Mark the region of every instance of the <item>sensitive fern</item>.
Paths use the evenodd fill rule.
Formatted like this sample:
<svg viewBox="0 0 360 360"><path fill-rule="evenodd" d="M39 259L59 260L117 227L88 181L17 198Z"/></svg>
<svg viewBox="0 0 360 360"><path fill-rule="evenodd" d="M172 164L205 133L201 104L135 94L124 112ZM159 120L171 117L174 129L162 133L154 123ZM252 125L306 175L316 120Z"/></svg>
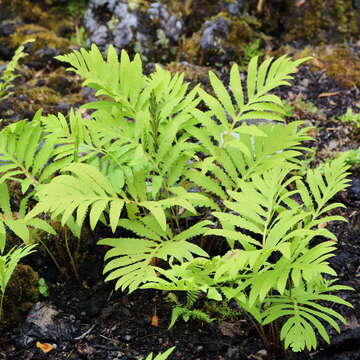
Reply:
<svg viewBox="0 0 360 360"><path fill-rule="evenodd" d="M342 205L329 202L333 196L347 186L347 167L341 158L325 166L323 171L309 170L304 178L297 175L303 153L307 150L302 143L310 138L301 122L284 123L285 110L280 98L270 92L280 86L288 84L297 68L305 59L294 61L285 55L277 59L268 58L259 66L257 57L250 61L246 79L243 85L237 64L230 69L229 89L212 73L208 74L214 96L197 86L190 92L182 74L173 75L159 67L149 76L143 74L141 59L137 54L132 61L124 50L118 58L113 47L109 47L105 60L95 45L89 50L83 49L57 58L71 65L69 69L84 77L84 85L94 88L101 100L85 105L81 111L71 112L67 118L62 115L43 117L32 125L25 122L16 129L9 128L0 148L6 172L3 178L21 182L24 191L34 185L37 204L23 219L29 222L44 211L65 224L74 218L80 228L88 217L92 230L100 220L114 232L119 228L125 230L116 238L101 239L98 244L110 247L105 256L107 280L116 280L116 289L133 291L142 287L147 287L177 291L200 291L213 300L234 300L262 326L278 321L282 325L280 336L286 346L295 351L316 348L316 332L329 341L324 322L339 330L336 322L345 320L336 312L320 302L329 301L344 305L351 305L330 292L349 289L324 278L337 276L327 261L335 252L336 237L321 224L343 218L326 213ZM211 257L197 243L210 239L223 239L227 253ZM188 317L195 311L187 309L175 312L172 324L180 315ZM35 160L42 151L46 145L47 155ZM21 127L31 129L33 135L25 134Z"/></svg>

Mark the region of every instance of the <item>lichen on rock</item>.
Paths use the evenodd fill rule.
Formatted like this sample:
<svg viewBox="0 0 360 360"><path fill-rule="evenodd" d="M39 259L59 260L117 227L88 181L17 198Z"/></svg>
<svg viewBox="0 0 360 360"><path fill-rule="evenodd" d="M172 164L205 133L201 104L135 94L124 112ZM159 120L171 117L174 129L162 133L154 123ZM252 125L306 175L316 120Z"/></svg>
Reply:
<svg viewBox="0 0 360 360"><path fill-rule="evenodd" d="M138 52L142 54L145 59L147 58L153 61L164 61L174 58L175 51L173 49L177 44L183 32L183 23L175 14L170 11L168 7L160 2L151 2L130 1L122 0L118 1L108 0L90 0L89 5L84 17L84 24L88 37L88 44L94 43L104 50L112 43L116 49L120 50L124 48L131 52Z"/></svg>
<svg viewBox="0 0 360 360"><path fill-rule="evenodd" d="M241 63L246 51L246 45L255 41L261 43L264 37L262 33L257 30L259 25L255 18L248 15L237 16L235 17L231 16L226 12L222 12L205 22L201 30L185 40L180 51L180 59L182 59L196 64L221 66L226 65L233 61Z"/></svg>

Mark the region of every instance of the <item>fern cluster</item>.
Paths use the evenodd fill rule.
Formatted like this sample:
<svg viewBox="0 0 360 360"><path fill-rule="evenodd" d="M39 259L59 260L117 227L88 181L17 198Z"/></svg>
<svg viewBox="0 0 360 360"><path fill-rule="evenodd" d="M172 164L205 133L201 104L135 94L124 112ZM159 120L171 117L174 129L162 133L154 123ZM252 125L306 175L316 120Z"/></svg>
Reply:
<svg viewBox="0 0 360 360"><path fill-rule="evenodd" d="M179 318L180 316L186 322L192 319L197 319L202 321L208 323L212 322L212 320L207 313L201 310L193 308L195 303L200 295L200 292L192 291L188 291L186 294L186 303L182 304L181 302L175 294L176 293L170 292L167 296L167 300L173 305L170 324L169 329L173 327Z"/></svg>
<svg viewBox="0 0 360 360"><path fill-rule="evenodd" d="M259 65L257 56L250 61L244 84L237 64L231 67L229 86L224 85L214 73L209 74L213 96L198 86L189 91L182 74L173 75L158 66L150 76L144 75L139 55L131 60L124 50L119 57L112 46L105 59L95 45L90 50L82 49L57 58L70 64L70 69L84 78L84 85L92 87L101 100L84 105L80 111L72 111L67 118L62 115L39 116L31 122L23 122L0 133L2 180L18 181L38 204L22 218L26 225L35 220L35 225L46 229L39 216L44 212L79 231L87 218L93 230L99 221L109 226L114 233L117 228L126 229L126 237L101 239L98 244L110 247L105 256L107 280L116 280L116 289L133 291L141 287L201 292L216 300L234 300L262 326L283 318L280 336L286 346L296 351L316 348L316 332L329 341L323 321L338 330L337 320L344 321L343 316L318 302L324 300L350 306L346 301L329 293L350 288L337 285L325 275L337 276L326 260L334 254L336 237L320 224L343 218L326 214L342 204L328 203L336 193L347 186L347 167L341 158L327 164L323 173L309 169L305 177L295 175L301 164L300 158L307 150L302 143L310 139L301 122L284 123L285 111L282 100L271 91L282 85L288 85L297 68L305 59L293 61L287 55L277 59L269 58ZM211 257L194 240L223 238L229 250L224 256ZM324 240L315 242L315 236Z"/></svg>

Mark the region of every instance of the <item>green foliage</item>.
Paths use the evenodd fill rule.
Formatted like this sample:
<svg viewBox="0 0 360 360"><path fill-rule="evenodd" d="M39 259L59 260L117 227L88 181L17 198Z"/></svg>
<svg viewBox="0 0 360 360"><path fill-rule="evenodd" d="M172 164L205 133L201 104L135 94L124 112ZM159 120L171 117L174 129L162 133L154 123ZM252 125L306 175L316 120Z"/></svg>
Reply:
<svg viewBox="0 0 360 360"><path fill-rule="evenodd" d="M350 165L351 166L358 167L360 164L360 147L357 149L349 150L343 153L343 155L345 158L346 163Z"/></svg>
<svg viewBox="0 0 360 360"><path fill-rule="evenodd" d="M4 100L12 94L11 89L13 85L12 82L19 76L14 73L18 67L19 62L21 58L22 58L28 55L24 51L25 45L30 42L35 40L28 40L18 47L14 55L3 71L0 77L0 101Z"/></svg>
<svg viewBox="0 0 360 360"><path fill-rule="evenodd" d="M241 60L241 69L246 67L250 61L253 57L261 57L265 54L264 53L261 49L261 41L260 39L256 39L253 41L249 42L245 44L244 49L244 54Z"/></svg>
<svg viewBox="0 0 360 360"><path fill-rule="evenodd" d="M0 319L1 321L2 313L3 301L6 289L12 275L15 270L17 265L21 259L34 252L35 245L26 246L14 247L6 253L1 252L0 259Z"/></svg>
<svg viewBox="0 0 360 360"><path fill-rule="evenodd" d="M104 99L83 106L90 114L82 116L80 112L70 112L68 119L62 115L43 117L37 122L21 124L40 136L31 136L31 146L23 130L9 142L13 128L7 130L0 153L7 155L5 178L20 182L24 190L34 187L36 205L23 219L29 222L44 211L65 224L70 221L80 229L87 216L93 230L99 221L109 226L114 233L119 227L126 230L121 237L101 239L98 244L110 247L105 256L107 280L116 280L116 289L133 291L142 287L164 289L172 291L200 291L216 301L234 300L262 326L281 319L283 324L280 336L286 346L295 351L316 348L316 332L329 341L323 322L339 330L335 320L344 321L338 313L317 301L324 300L350 306L347 302L329 292L351 289L324 279L337 276L326 260L334 255L336 237L320 224L343 219L338 216L327 216L327 212L342 205L330 202L332 197L347 186L347 166L342 158L325 165L323 171L308 169L305 176L296 175L301 167L300 157L309 150L303 146L304 140L310 140L301 122L283 123L286 112L280 98L270 92L282 85L288 85L297 67L307 59L292 61L287 55L277 59L269 58L259 65L257 56L250 60L246 81L242 84L238 64L231 67L229 86L224 85L213 72L209 74L213 96L197 86L190 92L181 74L173 75L159 67L149 77L143 74L141 59L137 54L132 61L124 50L118 58L113 47L109 47L105 60L95 45L89 50L82 49L57 58L71 65L69 69L84 77L84 85L91 87ZM229 251L223 256L210 257L193 239L205 241L209 238L223 239ZM188 305L173 314L174 322L180 316L202 316ZM40 154L45 145L48 150L38 165L33 154Z"/></svg>
<svg viewBox="0 0 360 360"><path fill-rule="evenodd" d="M159 353L156 357L153 358L153 353L151 353L147 356L145 360L166 360L168 358L175 348L176 347L172 347L163 353Z"/></svg>
<svg viewBox="0 0 360 360"><path fill-rule="evenodd" d="M88 0L68 0L65 8L68 15L73 16L78 16L83 14L86 9L87 3L88 5Z"/></svg>
<svg viewBox="0 0 360 360"><path fill-rule="evenodd" d="M318 300L331 301L343 305L352 306L340 297L328 293L352 288L336 285L324 279L323 274L337 276L326 260L334 255L336 237L331 232L319 225L326 222L344 219L339 216L326 216L326 212L342 205L338 203L328 205L328 201L339 191L348 185L346 174L347 167L341 157L324 166L323 172L316 170L308 170L305 183L299 176L291 176L292 166L268 170L264 175L254 175L248 183L244 181L236 192L229 191L232 200L224 202L229 212L214 212L223 228L207 230L209 235L224 236L233 249L222 257L218 256L211 259L199 258L189 262L174 266L170 269L160 272L169 280L154 278L153 283L145 286L169 290L201 290L207 294L208 298L216 300L233 299L262 325L266 325L281 317L288 319L282 326L280 335L286 347L290 347L294 351L299 351L305 348L314 349L317 345L315 330L329 343L329 338L320 320L325 321L339 332L339 327L333 318L345 322L344 318L331 308L318 304ZM313 239L319 236L330 239L313 245ZM291 198L297 193L302 201L295 201Z"/></svg>
<svg viewBox="0 0 360 360"><path fill-rule="evenodd" d="M205 303L205 308L206 312L211 314L215 314L218 321L227 320L234 321L244 316L244 312L240 310L235 309L232 305L225 300L221 302L209 300Z"/></svg>
<svg viewBox="0 0 360 360"><path fill-rule="evenodd" d="M46 283L44 278L39 278L38 285L39 291L42 296L47 297L49 296L48 289L48 287Z"/></svg>
<svg viewBox="0 0 360 360"><path fill-rule="evenodd" d="M173 327L178 319L182 317L185 322L189 321L189 319L197 319L202 321L208 323L212 322L212 320L205 312L198 309L191 309L194 305L201 292L189 291L186 294L186 303L184 304L181 303L176 295L172 292L167 295L167 299L173 306L171 317L171 321L169 327L169 329Z"/></svg>
<svg viewBox="0 0 360 360"><path fill-rule="evenodd" d="M353 125L356 128L360 128L360 113L354 113L350 107L349 107L345 113L339 117L339 120L344 123L348 123ZM358 108L360 107L359 105Z"/></svg>

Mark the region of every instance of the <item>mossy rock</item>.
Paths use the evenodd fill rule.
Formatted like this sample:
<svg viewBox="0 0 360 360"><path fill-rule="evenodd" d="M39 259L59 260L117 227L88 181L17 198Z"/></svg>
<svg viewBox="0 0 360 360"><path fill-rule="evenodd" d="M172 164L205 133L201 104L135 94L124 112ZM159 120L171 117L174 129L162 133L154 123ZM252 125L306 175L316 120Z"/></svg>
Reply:
<svg viewBox="0 0 360 360"><path fill-rule="evenodd" d="M52 79L50 79L50 83L47 87L46 81L40 80L41 83L46 83L42 86L35 86L30 87L26 84L17 87L15 95L8 98L6 102L6 109L0 109L0 116L8 123L24 118L31 119L37 110L42 109L44 115L61 112L65 114L70 110L70 108L82 105L86 101L83 95L79 92L68 92L65 88L63 93L48 86L59 86L56 84L51 84Z"/></svg>
<svg viewBox="0 0 360 360"><path fill-rule="evenodd" d="M200 83L203 85L208 85L209 83L208 77L208 73L210 69L209 67L200 66L192 64L185 62L171 62L165 66L165 69L169 71L174 75L178 73L184 74L185 81L190 82L190 89Z"/></svg>
<svg viewBox="0 0 360 360"><path fill-rule="evenodd" d="M0 20L17 18L21 18L26 23L36 23L54 29L64 20L59 17L58 7L63 4L68 0L0 0Z"/></svg>
<svg viewBox="0 0 360 360"><path fill-rule="evenodd" d="M179 50L179 59L201 65L211 65L220 66L228 64L232 61L239 63L243 63L245 58L249 58L249 54L246 53L247 45L256 42L261 46L264 36L261 32L257 31L259 24L254 17L246 16L230 16L225 12L221 12L204 23L200 31L196 32L190 37L185 39Z"/></svg>
<svg viewBox="0 0 360 360"><path fill-rule="evenodd" d="M34 24L27 24L17 28L14 34L10 38L10 43L13 48L17 47L24 42L30 39L35 39L35 42L31 46L32 53L38 50L46 48L53 48L63 52L69 49L70 43L67 39L57 36L54 32L44 27Z"/></svg>
<svg viewBox="0 0 360 360"><path fill-rule="evenodd" d="M23 63L38 69L42 68L55 67L60 66L60 62L54 59L55 56L68 52L71 48L70 40L57 36L55 32L39 25L33 24L26 24L17 27L14 33L7 39L0 39L10 48L14 50L21 44L33 38L35 41L26 45L29 56L22 59Z"/></svg>
<svg viewBox="0 0 360 360"><path fill-rule="evenodd" d="M352 88L355 86L360 86L360 57L346 44L334 44L332 45L323 45L315 47L308 46L301 50L294 49L293 47L287 46L281 48L282 50L277 52L276 55L283 53L293 54L295 59L310 56L314 57L314 59L308 63L312 70L320 70L325 71L326 75L336 80L338 84L345 88Z"/></svg>
<svg viewBox="0 0 360 360"><path fill-rule="evenodd" d="M5 295L3 311L3 320L0 326L4 328L11 326L13 326L21 322L26 314L32 306L39 298L39 290L38 282L39 278L38 273L33 270L30 266L19 264L15 270L7 287Z"/></svg>
<svg viewBox="0 0 360 360"><path fill-rule="evenodd" d="M352 1L348 0L305 0L307 1L293 2L286 10L281 20L283 28L284 37L285 41L290 42L296 40L303 40L315 45L342 42L352 37L358 37L360 33L360 12L354 8Z"/></svg>
<svg viewBox="0 0 360 360"><path fill-rule="evenodd" d="M351 88L355 86L360 86L360 59L353 51L350 47L344 44L342 45L329 46L323 46L316 50L316 56L323 65L326 73L328 76L334 78L338 83L347 88Z"/></svg>
<svg viewBox="0 0 360 360"><path fill-rule="evenodd" d="M211 18L223 10L225 2L221 1L207 0L186 0L180 1L166 0L161 1L166 4L171 10L184 20L186 27L185 31L187 36L196 32L200 30L203 24L205 19Z"/></svg>
<svg viewBox="0 0 360 360"><path fill-rule="evenodd" d="M37 3L31 0L0 0L0 18L1 20L15 17L20 16L26 21L31 22L37 22L42 20L47 17L46 13L42 9L39 3Z"/></svg>

